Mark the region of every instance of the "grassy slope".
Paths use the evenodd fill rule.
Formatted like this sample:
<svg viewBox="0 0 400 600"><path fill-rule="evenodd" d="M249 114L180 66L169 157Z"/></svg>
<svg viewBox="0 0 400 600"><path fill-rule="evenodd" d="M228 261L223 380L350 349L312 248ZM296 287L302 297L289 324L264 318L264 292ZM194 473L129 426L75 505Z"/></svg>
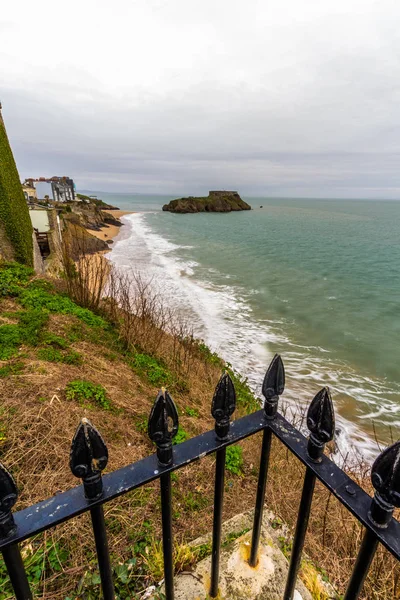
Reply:
<svg viewBox="0 0 400 600"><path fill-rule="evenodd" d="M180 439L198 434L213 427L210 406L213 390L221 371L222 362L202 345L185 381L157 356L126 350L115 329L100 317L78 306L65 296L55 292L52 285L40 279L32 279L25 268L15 267L0 269L0 352L0 421L1 459L15 475L20 491L17 510L77 484L68 467L70 442L80 418L87 415L106 440L110 458L107 470L113 470L155 451L146 434L147 417L159 387L166 383L180 411ZM135 593L162 577L160 545L160 514L158 481L106 505L105 512L119 598L136 598ZM84 515L23 545L29 576L38 597L56 599L99 598L99 579L88 515ZM207 547L191 551L184 544L211 529L212 519L214 457L208 457L197 463L181 470L173 476L173 510L175 539L177 546L176 569L189 568L191 563L211 550ZM355 555L361 532L360 527L318 485L306 548L311 558L318 559L322 574L325 568L339 587L344 584L352 562L341 558ZM274 526L279 529L283 520L294 526L304 470L279 444L274 442L267 499L276 516ZM226 479L224 519L254 506L260 439L258 434L242 443L229 459ZM394 599L395 571L382 550L371 574L368 599ZM246 386L235 380L240 403L235 418L258 406ZM0 600L10 597L9 586L0 565ZM290 543L282 536L282 548L290 552ZM96 399L89 384L72 382L89 382L96 386ZM326 506L329 511L329 519L323 519Z"/></svg>
<svg viewBox="0 0 400 600"><path fill-rule="evenodd" d="M6 234L14 249L16 259L21 262L27 265L33 265L33 260L32 225L30 220L28 208L24 197L17 169L7 136L3 122L0 117L0 226L4 228Z"/></svg>

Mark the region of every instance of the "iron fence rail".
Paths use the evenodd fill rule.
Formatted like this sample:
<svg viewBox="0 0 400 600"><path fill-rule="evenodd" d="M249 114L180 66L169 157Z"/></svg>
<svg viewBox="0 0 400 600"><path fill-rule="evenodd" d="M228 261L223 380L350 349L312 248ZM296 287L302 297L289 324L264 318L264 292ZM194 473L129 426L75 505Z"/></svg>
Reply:
<svg viewBox="0 0 400 600"><path fill-rule="evenodd" d="M215 429L172 447L172 441L178 430L178 416L174 403L166 390L161 390L151 411L148 428L149 436L157 445L157 453L108 474L102 475L108 459L107 448L98 431L84 418L80 424L72 442L70 464L72 472L83 480L83 484L37 504L14 513L10 512L17 499L17 487L6 467L0 466L0 546L17 600L30 600L32 596L18 545L22 541L86 512L90 511L104 600L114 600L113 581L103 509L103 504L156 479L160 479L161 510L164 559L165 591L167 600L173 600L173 532L172 525L171 472L188 465L212 453L216 453L212 557L210 596L217 597L218 589L226 447L263 430L259 475L257 488L253 531L249 564L255 566L257 561L272 436L276 437L296 456L306 469L284 596L284 600L292 600L310 514L315 483L317 479L366 527L364 536L344 600L357 600L378 544L382 544L400 561L400 524L392 515L395 506L400 506L400 443L393 444L380 455L372 467L372 478L375 494L373 499L323 453L325 444L334 436L334 411L328 388L324 388L315 396L308 411L307 424L311 435L307 438L277 412L278 400L284 389L284 369L280 356L275 355L263 382L264 408L230 423L236 402L234 386L228 375L224 374L217 386L212 403L212 413L215 419Z"/></svg>

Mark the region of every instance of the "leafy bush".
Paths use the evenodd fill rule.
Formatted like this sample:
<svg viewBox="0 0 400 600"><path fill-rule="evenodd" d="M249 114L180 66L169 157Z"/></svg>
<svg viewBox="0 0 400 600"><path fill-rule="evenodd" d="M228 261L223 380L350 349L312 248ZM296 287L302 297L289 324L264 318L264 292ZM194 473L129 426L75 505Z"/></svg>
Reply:
<svg viewBox="0 0 400 600"><path fill-rule="evenodd" d="M68 383L66 387L66 396L68 400L75 400L81 403L85 403L85 401L92 401L101 408L108 410L112 409L111 402L107 395L106 390L101 385L83 380L75 380Z"/></svg>
<svg viewBox="0 0 400 600"><path fill-rule="evenodd" d="M242 475L243 459L243 450L241 446L237 445L227 447L226 452L226 469L233 474L238 475Z"/></svg>

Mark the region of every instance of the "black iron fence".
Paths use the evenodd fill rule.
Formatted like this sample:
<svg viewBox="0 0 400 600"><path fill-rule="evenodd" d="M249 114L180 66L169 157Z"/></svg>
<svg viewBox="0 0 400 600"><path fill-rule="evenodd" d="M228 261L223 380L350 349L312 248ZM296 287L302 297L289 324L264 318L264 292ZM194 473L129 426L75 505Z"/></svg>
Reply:
<svg viewBox="0 0 400 600"><path fill-rule="evenodd" d="M83 484L16 513L10 512L17 499L17 488L11 475L4 466L0 466L0 547L17 600L28 600L32 597L18 543L85 512L90 511L104 600L114 599L114 590L103 508L103 504L156 479L160 479L165 586L166 600L173 600L173 542L171 488L171 472L215 452L216 458L210 597L216 597L218 593L219 567L226 447L263 430L262 447L249 564L255 566L257 561L272 436L276 436L306 467L305 476L283 600L292 600L306 533L316 478L365 526L364 536L344 598L350 600L358 598L378 544L383 544L396 559L400 559L400 524L393 516L394 507L400 507L400 442L395 443L379 455L372 468L372 483L376 492L373 499L324 454L324 447L334 436L334 412L329 390L322 388L312 401L307 414L307 424L310 434L308 440L278 412L278 400L284 389L285 377L282 359L276 354L269 367L263 381L262 392L265 399L263 409L232 422L230 418L235 409L236 399L234 386L228 374L222 376L215 390L211 411L215 421L215 429L173 447L172 441L178 430L178 414L172 399L166 390L160 391L150 414L148 426L149 437L157 446L157 453L101 477L108 460L107 448L100 434L87 419L83 419L76 432L71 447L70 466L74 475L82 480Z"/></svg>

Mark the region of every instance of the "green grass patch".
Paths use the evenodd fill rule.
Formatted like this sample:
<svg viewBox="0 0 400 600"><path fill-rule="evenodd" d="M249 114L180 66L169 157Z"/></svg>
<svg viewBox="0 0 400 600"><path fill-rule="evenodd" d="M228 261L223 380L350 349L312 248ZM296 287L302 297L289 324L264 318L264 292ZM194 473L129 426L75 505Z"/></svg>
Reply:
<svg viewBox="0 0 400 600"><path fill-rule="evenodd" d="M108 327L106 321L88 309L80 307L76 304L67 296L49 291L41 285L34 285L34 281L30 286L22 290L19 296L19 300L24 307L32 309L35 308L45 310L49 312L76 316L85 323L92 327Z"/></svg>
<svg viewBox="0 0 400 600"><path fill-rule="evenodd" d="M2 263L0 266L0 296L14 296L19 294L21 286L26 286L30 279L34 274L34 270L19 263Z"/></svg>
<svg viewBox="0 0 400 600"><path fill-rule="evenodd" d="M7 360L14 356L18 353L19 346L22 344L22 340L21 333L19 326L14 324L12 325L9 324L0 326L0 360Z"/></svg>
<svg viewBox="0 0 400 600"><path fill-rule="evenodd" d="M23 371L24 367L24 363L23 363L19 361L17 362L12 362L8 364L1 367L0 370L0 378L5 378L12 375L17 375Z"/></svg>
<svg viewBox="0 0 400 600"><path fill-rule="evenodd" d="M198 418L199 416L199 412L197 409L189 408L191 407L186 407L185 411L188 416Z"/></svg>
<svg viewBox="0 0 400 600"><path fill-rule="evenodd" d="M88 402L92 402L96 405L105 410L111 410L112 406L111 401L108 397L105 389L101 385L83 380L75 380L68 383L66 387L66 396L68 400L73 400L77 401L81 404L84 404Z"/></svg>
<svg viewBox="0 0 400 600"><path fill-rule="evenodd" d="M77 352L73 350L66 351L62 351L58 349L50 346L44 348L40 348L37 353L38 359L50 362L63 363L71 365L81 365L83 361L82 360L82 356Z"/></svg>
<svg viewBox="0 0 400 600"><path fill-rule="evenodd" d="M141 354L139 353L134 355L132 359L129 361L130 365L140 376L144 377L153 385L159 387L168 387L172 382L172 375L168 369L163 364L160 360L146 354Z"/></svg>
<svg viewBox="0 0 400 600"><path fill-rule="evenodd" d="M243 450L241 446L237 445L227 447L226 452L226 469L233 474L237 475L241 475L243 471Z"/></svg>
<svg viewBox="0 0 400 600"><path fill-rule="evenodd" d="M22 553L24 557L24 565L29 583L35 597L41 595L43 581L56 574L61 573L69 557L68 551L59 543L55 543L49 540L44 544L42 540L42 536L38 536L26 542L22 548ZM3 559L1 557L0 562L0 599L14 598L14 594Z"/></svg>
<svg viewBox="0 0 400 600"><path fill-rule="evenodd" d="M175 437L173 438L172 442L175 446L176 445L189 439L190 435L180 426L179 425L178 431Z"/></svg>

